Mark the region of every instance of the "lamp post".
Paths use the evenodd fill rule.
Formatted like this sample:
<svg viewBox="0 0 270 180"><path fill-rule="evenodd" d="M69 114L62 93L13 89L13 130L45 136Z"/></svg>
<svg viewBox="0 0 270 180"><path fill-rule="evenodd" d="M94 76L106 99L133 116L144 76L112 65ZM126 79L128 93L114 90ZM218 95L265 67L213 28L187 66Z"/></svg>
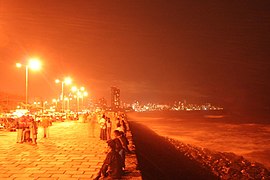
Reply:
<svg viewBox="0 0 270 180"><path fill-rule="evenodd" d="M70 110L70 100L71 100L73 99L69 97L65 97L64 100L67 101L67 108L66 108L69 113Z"/></svg>
<svg viewBox="0 0 270 180"><path fill-rule="evenodd" d="M85 90L82 94L82 108L84 108L84 97L87 97L88 95L88 94Z"/></svg>
<svg viewBox="0 0 270 180"><path fill-rule="evenodd" d="M29 60L28 64L24 65L20 63L16 63L16 67L19 68L21 68L23 65L25 68L25 103L27 106L28 102L28 95L29 97L28 89L29 81L28 83L29 79L29 69L36 71L36 70L40 70L41 66L41 62L37 59L35 58L33 58Z"/></svg>
<svg viewBox="0 0 270 180"><path fill-rule="evenodd" d="M57 84L61 82L61 94L60 99L62 103L62 112L64 112L64 85L67 84L65 85L70 85L72 83L72 79L70 77L66 77L63 81L61 81L58 79L55 80L55 84L56 82Z"/></svg>
<svg viewBox="0 0 270 180"><path fill-rule="evenodd" d="M55 111L57 109L57 105L58 105L57 101L59 101L57 99L53 99L52 102L55 103Z"/></svg>
<svg viewBox="0 0 270 180"><path fill-rule="evenodd" d="M78 99L77 100L77 105L76 103L77 107L77 112L79 112L79 91L77 87L75 86L74 85L71 89L72 92L75 93L74 98Z"/></svg>
<svg viewBox="0 0 270 180"><path fill-rule="evenodd" d="M83 109L84 105L83 101L84 97L88 96L88 93L86 92L84 87L82 87L79 89L75 86L73 86L71 90L72 90L73 93L75 93L75 96L74 96L77 100L77 113L80 109L80 98L82 98L82 107Z"/></svg>

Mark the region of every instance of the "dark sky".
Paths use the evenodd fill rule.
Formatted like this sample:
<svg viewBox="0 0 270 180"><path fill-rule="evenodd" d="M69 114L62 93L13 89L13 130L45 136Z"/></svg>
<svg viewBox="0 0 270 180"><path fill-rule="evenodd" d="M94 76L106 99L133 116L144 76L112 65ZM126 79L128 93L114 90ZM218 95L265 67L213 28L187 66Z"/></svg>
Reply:
<svg viewBox="0 0 270 180"><path fill-rule="evenodd" d="M30 97L54 98L59 94L60 88L53 82L57 78L61 78L70 75L76 84L85 86L93 97L109 97L111 86L118 86L121 90L123 101L140 100L145 101L162 102L187 99L188 101L203 102L211 102L225 106L246 107L269 107L270 48L270 2L249 0L241 1L193 1L185 0L165 1L161 0L145 1L140 0L132 1L108 1L68 0L64 1L48 0L44 1L32 0L0 0L0 36L1 92L24 94L24 71L15 68L16 61L26 61L29 57L36 56L43 60L43 70L38 73L30 72Z"/></svg>

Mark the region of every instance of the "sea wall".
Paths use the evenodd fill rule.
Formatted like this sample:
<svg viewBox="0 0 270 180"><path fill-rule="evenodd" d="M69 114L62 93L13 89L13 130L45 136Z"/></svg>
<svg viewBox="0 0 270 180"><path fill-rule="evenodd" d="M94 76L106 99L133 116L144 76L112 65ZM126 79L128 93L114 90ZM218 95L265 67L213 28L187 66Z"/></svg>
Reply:
<svg viewBox="0 0 270 180"><path fill-rule="evenodd" d="M138 163L137 156L135 152L136 152L136 148L134 143L132 133L129 127L129 122L126 121L126 122L128 129L126 133L126 136L129 142L129 144L128 146L131 153L126 153L126 157L125 161L126 167L124 177L123 175L122 179L142 180L142 178L140 170L138 168Z"/></svg>

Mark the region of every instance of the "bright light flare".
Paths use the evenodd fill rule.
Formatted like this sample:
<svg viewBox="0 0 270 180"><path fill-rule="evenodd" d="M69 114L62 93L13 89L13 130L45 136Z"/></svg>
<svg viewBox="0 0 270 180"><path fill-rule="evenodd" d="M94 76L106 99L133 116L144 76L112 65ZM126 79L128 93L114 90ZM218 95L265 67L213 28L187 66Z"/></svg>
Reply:
<svg viewBox="0 0 270 180"><path fill-rule="evenodd" d="M34 58L30 59L29 62L28 67L32 70L40 70L41 68L41 63L38 59Z"/></svg>
<svg viewBox="0 0 270 180"><path fill-rule="evenodd" d="M77 91L77 87L75 86L74 85L71 89L72 92L76 92Z"/></svg>
<svg viewBox="0 0 270 180"><path fill-rule="evenodd" d="M70 77L66 77L64 80L64 83L68 85L72 84L72 79Z"/></svg>
<svg viewBox="0 0 270 180"><path fill-rule="evenodd" d="M81 91L85 91L85 88L83 87L80 88Z"/></svg>
<svg viewBox="0 0 270 180"><path fill-rule="evenodd" d="M16 67L19 68L23 67L22 66L22 64L20 63L16 63Z"/></svg>
<svg viewBox="0 0 270 180"><path fill-rule="evenodd" d="M61 80L57 79L56 78L55 83L59 84L57 83L60 83L60 81Z"/></svg>
<svg viewBox="0 0 270 180"><path fill-rule="evenodd" d="M85 96L88 96L88 94L89 93L85 92L84 91L83 96L87 97Z"/></svg>

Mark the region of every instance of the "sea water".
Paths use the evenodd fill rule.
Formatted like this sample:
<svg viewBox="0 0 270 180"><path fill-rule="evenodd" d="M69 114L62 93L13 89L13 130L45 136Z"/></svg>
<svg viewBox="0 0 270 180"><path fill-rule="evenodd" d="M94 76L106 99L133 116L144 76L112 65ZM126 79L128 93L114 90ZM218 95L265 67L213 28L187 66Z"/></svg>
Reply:
<svg viewBox="0 0 270 180"><path fill-rule="evenodd" d="M270 170L270 122L268 117L259 117L239 116L226 113L219 111L174 111L157 111L155 112L142 112L138 113L134 112L128 114L128 119L135 121L148 127L160 135L178 140L184 143L210 149L210 150L222 152L232 152L245 158L253 162L258 162L264 165Z"/></svg>

